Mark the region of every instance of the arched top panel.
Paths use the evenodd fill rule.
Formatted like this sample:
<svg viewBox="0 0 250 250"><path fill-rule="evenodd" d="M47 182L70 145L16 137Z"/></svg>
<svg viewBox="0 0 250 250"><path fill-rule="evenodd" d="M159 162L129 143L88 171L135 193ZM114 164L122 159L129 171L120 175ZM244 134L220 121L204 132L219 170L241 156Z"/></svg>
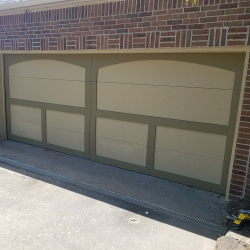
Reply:
<svg viewBox="0 0 250 250"><path fill-rule="evenodd" d="M85 68L72 64L55 60L52 60L41 59L37 60L33 60L25 61L11 65L9 68L9 75L10 77L33 78L39 78L58 79L76 81L85 81Z"/></svg>
<svg viewBox="0 0 250 250"><path fill-rule="evenodd" d="M55 60L48 60L42 59L40 60L30 60L17 63L9 66L9 86L10 98L22 100L33 101L78 107L85 107L85 68L72 64Z"/></svg>
<svg viewBox="0 0 250 250"><path fill-rule="evenodd" d="M210 88L229 89L233 89L234 83L235 73L231 71L214 67L186 62L166 60L148 60L144 61L135 61L112 65L98 69L98 82L117 83L121 83L138 84L172 86L189 87Z"/></svg>

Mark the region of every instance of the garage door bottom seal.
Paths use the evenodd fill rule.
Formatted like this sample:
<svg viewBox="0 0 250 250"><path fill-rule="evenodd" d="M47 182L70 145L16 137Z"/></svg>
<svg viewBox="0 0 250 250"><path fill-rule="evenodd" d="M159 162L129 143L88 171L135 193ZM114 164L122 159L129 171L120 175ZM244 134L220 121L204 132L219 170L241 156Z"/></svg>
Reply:
<svg viewBox="0 0 250 250"><path fill-rule="evenodd" d="M216 224L212 223L193 217L186 215L158 206L154 205L123 195L110 191L82 182L78 181L47 171L22 163L0 156L0 161L7 163L26 170L47 176L61 181L81 187L85 188L89 190L93 191L119 199L130 203L135 204L148 209L170 216L183 220L190 222L209 229L217 231L223 234L227 233L227 228Z"/></svg>

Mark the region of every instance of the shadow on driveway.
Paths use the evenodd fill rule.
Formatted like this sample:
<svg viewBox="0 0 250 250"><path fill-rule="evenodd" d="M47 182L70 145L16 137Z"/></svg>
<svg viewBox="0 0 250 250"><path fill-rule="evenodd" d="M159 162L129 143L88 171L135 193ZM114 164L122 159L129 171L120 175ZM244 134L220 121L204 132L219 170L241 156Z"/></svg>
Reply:
<svg viewBox="0 0 250 250"><path fill-rule="evenodd" d="M35 167L35 168L43 170L81 182L130 197L146 203L154 205L206 221L219 225L224 226L224 220L226 213L225 209L226 203L223 197L217 194L156 178L95 162L49 150L13 141L0 142L0 156ZM220 236L219 232L148 209L141 206L134 204L75 185L63 181L30 171L8 164L0 163L0 167L32 178L76 193L81 195L139 215L145 218L153 220L193 234L194 235L199 235L208 239L215 240ZM181 235L176 235L181 243ZM149 215L144 213L149 211Z"/></svg>
<svg viewBox="0 0 250 250"><path fill-rule="evenodd" d="M169 225L192 233L198 235L214 240L221 236L219 233L213 230L182 220L169 216L163 214L149 209L146 209L138 205L134 204L112 197L89 190L79 186L70 184L47 176L22 169L9 164L1 163L0 165L2 169L6 169L19 174L50 184L73 192L110 205L139 215ZM180 245L181 243L181 235L179 235L180 239ZM32 186L29 187L32 189Z"/></svg>

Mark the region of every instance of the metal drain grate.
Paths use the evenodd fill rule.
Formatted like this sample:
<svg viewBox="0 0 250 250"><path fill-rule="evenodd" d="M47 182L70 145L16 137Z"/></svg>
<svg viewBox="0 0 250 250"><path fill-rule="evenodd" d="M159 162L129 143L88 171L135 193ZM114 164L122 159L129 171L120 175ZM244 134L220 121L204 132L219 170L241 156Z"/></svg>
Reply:
<svg viewBox="0 0 250 250"><path fill-rule="evenodd" d="M139 200L126 196L110 191L85 183L81 182L59 175L55 174L51 172L47 171L25 164L0 156L0 161L31 171L37 173L65 182L75 185L106 195L134 204L138 205L142 207L150 209L157 212L183 220L193 223L194 223L203 227L217 231L223 234L225 234L228 228L212 223L196 218L166 209L155 205L149 204Z"/></svg>

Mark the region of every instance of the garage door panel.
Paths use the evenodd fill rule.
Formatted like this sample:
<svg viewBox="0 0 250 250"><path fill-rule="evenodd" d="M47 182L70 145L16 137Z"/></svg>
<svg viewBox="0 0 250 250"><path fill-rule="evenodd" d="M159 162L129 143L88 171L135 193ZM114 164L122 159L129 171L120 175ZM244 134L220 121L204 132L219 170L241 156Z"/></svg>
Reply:
<svg viewBox="0 0 250 250"><path fill-rule="evenodd" d="M128 142L139 144L146 146L147 144L148 125L125 121L121 121L112 119L100 118L98 116L96 124L96 132L97 136L102 137L118 140Z"/></svg>
<svg viewBox="0 0 250 250"><path fill-rule="evenodd" d="M12 120L11 125L11 130L12 134L18 136L27 138L39 141L42 141L42 135L41 126L34 124L22 122L20 121Z"/></svg>
<svg viewBox="0 0 250 250"><path fill-rule="evenodd" d="M172 87L156 86L127 84L102 83L97 82L97 109L134 114L152 116L175 119L199 122L224 125L228 125L229 119L232 95L232 90L205 89L199 88L186 88Z"/></svg>
<svg viewBox="0 0 250 250"><path fill-rule="evenodd" d="M40 79L38 78L55 79L59 79L81 81L85 81L85 68L65 62L53 60L38 59L36 60L31 60L18 63L14 64L10 66L8 74L10 77L29 78Z"/></svg>
<svg viewBox="0 0 250 250"><path fill-rule="evenodd" d="M85 82L81 81L56 80L46 79L24 78L16 77L9 77L9 84L10 98L48 103L65 105L79 107L85 107Z"/></svg>
<svg viewBox="0 0 250 250"><path fill-rule="evenodd" d="M76 150L84 152L84 134L66 130L51 127L47 127L47 141L48 143Z"/></svg>
<svg viewBox="0 0 250 250"><path fill-rule="evenodd" d="M174 55L145 55L125 55L118 58L114 55L104 56L95 56L93 61L96 83L93 89L94 100L92 103L98 111L93 114L93 120L98 116L115 119L140 122L148 125L148 130L146 162L146 173L151 172L156 176L168 176L175 181L179 178L180 182L191 186L195 178L202 187L211 186L220 192L226 188L226 175L221 176L229 167L228 159L232 148L232 137L230 131L234 131L237 108L239 97L239 90L241 73L238 59L228 60L229 55L215 54L211 55L203 54L176 55L176 61ZM124 135L124 137L117 135L116 127L111 122L98 125L97 117L97 130L109 130L110 134L106 135L101 133L99 135L107 140L101 151L107 151L112 148L111 152L101 155L105 157L118 160L123 158L112 155L118 146L112 146L108 140L130 142L129 136ZM100 154L98 147L98 132L96 131L97 138L93 147L96 151L91 155ZM125 167L124 162L118 166ZM242 60L242 68L245 60Z"/></svg>
<svg viewBox="0 0 250 250"><path fill-rule="evenodd" d="M187 130L178 129L158 126L156 130L156 136L155 147L157 148L175 151L200 156L217 159L223 161L224 159L225 150L227 137L223 135L212 134Z"/></svg>
<svg viewBox="0 0 250 250"><path fill-rule="evenodd" d="M121 161L138 165L142 166L146 166L146 158L147 148L146 146L128 142L111 139L110 138L96 137L96 155L97 155Z"/></svg>
<svg viewBox="0 0 250 250"><path fill-rule="evenodd" d="M64 147L74 149L80 151L84 151L85 125L85 116L83 115L56 111L46 110L46 121L47 139L47 143L53 144Z"/></svg>
<svg viewBox="0 0 250 250"><path fill-rule="evenodd" d="M41 117L41 110L39 109L28 107L14 105L10 105L11 134L22 137L26 137L30 139L41 141L42 139Z"/></svg>
<svg viewBox="0 0 250 250"><path fill-rule="evenodd" d="M21 121L34 124L41 125L41 110L36 108L21 106L11 104L10 106L11 118L15 120Z"/></svg>
<svg viewBox="0 0 250 250"><path fill-rule="evenodd" d="M98 117L96 121L96 153L97 155L117 160L134 164L142 166L146 166L147 141L148 129L148 125L132 122L103 118Z"/></svg>
<svg viewBox="0 0 250 250"><path fill-rule="evenodd" d="M183 153L171 151L163 149L155 148L154 168L163 171L200 180L216 184L220 184L221 180L223 165L223 161L215 159L193 155L188 155Z"/></svg>
<svg viewBox="0 0 250 250"><path fill-rule="evenodd" d="M90 56L81 58L77 55L71 56L48 55L42 56L35 55L23 56L10 56L6 57L6 70L5 74L8 85L7 89L8 101L11 105L15 104L20 105L35 106L39 111L39 122L27 118L24 122L39 124L39 136L34 125L18 125L19 129L17 133L16 123L12 123L12 118L10 118L9 126L11 127L10 131L10 135L17 135L21 138L27 138L39 140L41 141L40 145L46 148L53 148L78 155L83 155L88 157L89 151L89 142L88 135L85 137L85 116L89 116L88 108L85 104L86 102L85 97L91 96L84 89L90 90L85 82L90 80ZM26 110L18 119L23 122L22 117L33 115L30 110ZM56 57L58 60L51 59ZM45 59L38 59L40 57ZM88 69L87 73L85 67Z"/></svg>
<svg viewBox="0 0 250 250"><path fill-rule="evenodd" d="M166 60L148 60L143 61L137 61L117 64L100 68L98 71L98 82L125 83L137 84L152 85L179 86L193 87L210 88L233 89L234 84L235 72L210 66L185 62Z"/></svg>
<svg viewBox="0 0 250 250"><path fill-rule="evenodd" d="M84 115L68 113L64 112L55 111L47 110L46 113L46 122L48 127L58 128L61 129L76 132L84 134L85 122L85 117Z"/></svg>

